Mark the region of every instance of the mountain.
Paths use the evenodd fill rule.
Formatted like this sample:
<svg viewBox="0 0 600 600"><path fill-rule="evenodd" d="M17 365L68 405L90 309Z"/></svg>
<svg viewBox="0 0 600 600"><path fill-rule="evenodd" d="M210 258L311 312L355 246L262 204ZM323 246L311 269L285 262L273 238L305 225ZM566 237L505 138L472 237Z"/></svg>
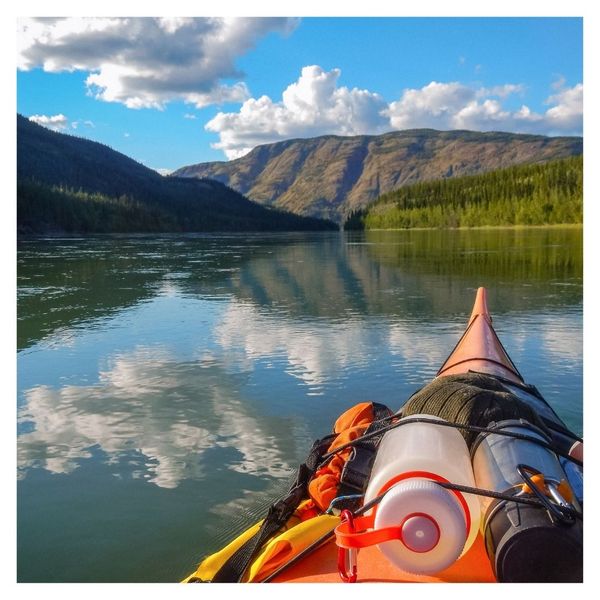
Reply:
<svg viewBox="0 0 600 600"><path fill-rule="evenodd" d="M241 158L227 162L211 162L183 167L172 175L179 177L213 178L229 186L255 201L301 214L328 218L341 222L350 213L365 206L384 193L415 182L475 174L523 163L535 163L582 154L583 142L581 137L557 137L493 132L485 133L466 131L441 131L420 129L392 132L381 135L344 137L331 135L307 139L296 139L259 146Z"/></svg>
<svg viewBox="0 0 600 600"><path fill-rule="evenodd" d="M17 229L23 233L62 232L207 231L249 231L335 229L334 223L300 217L280 210L274 210L251 201L222 183L206 179L199 180L175 177L167 178L100 143L51 131L17 114Z"/></svg>

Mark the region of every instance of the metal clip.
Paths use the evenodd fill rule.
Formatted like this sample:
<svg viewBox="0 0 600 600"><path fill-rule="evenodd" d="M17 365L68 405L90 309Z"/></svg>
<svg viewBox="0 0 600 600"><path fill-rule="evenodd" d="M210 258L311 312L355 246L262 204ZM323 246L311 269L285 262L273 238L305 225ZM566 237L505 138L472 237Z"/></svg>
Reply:
<svg viewBox="0 0 600 600"><path fill-rule="evenodd" d="M550 494L553 499L561 508L566 509L574 509L573 505L564 498L560 491L560 482L552 479L546 479L546 485Z"/></svg>
<svg viewBox="0 0 600 600"><path fill-rule="evenodd" d="M553 520L557 520L563 523L572 525L575 521L572 506L565 501L551 481L543 482L550 495L558 504L552 503L542 488L534 481L530 475L543 475L541 472L527 465L519 464L516 469L529 488L546 509Z"/></svg>
<svg viewBox="0 0 600 600"><path fill-rule="evenodd" d="M348 548L338 547L338 572L343 582L348 583L355 583L357 580L357 550ZM341 522L347 521L351 534L355 532L353 513L346 509L341 512Z"/></svg>

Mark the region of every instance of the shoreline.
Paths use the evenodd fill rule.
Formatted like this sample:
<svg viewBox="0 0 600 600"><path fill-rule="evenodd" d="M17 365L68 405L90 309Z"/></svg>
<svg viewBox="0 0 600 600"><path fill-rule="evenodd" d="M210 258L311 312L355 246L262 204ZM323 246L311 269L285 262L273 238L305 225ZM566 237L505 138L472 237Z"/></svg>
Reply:
<svg viewBox="0 0 600 600"><path fill-rule="evenodd" d="M582 228L584 224L582 223L566 223L564 224L553 224L531 225L487 225L468 227L467 226L450 228L432 227L397 228L375 228L359 230L346 230L349 231L375 231L379 232L392 231L415 231L419 230L424 231L432 230L445 231L452 231L483 230L488 229L492 230L501 229L533 229L566 228Z"/></svg>
<svg viewBox="0 0 600 600"><path fill-rule="evenodd" d="M204 231L175 231L99 232L69 232L61 231L39 232L17 232L16 239L43 238L79 237L81 238L103 236L133 237L164 236L171 236L175 235L188 236L253 235L281 234L332 233L373 232L440 231L498 230L503 229L550 229L573 228L583 228L584 223L566 223L564 224L525 225L499 225L495 226L489 225L466 227L443 228L439 227L384 228L337 230L251 230L244 231L240 230Z"/></svg>

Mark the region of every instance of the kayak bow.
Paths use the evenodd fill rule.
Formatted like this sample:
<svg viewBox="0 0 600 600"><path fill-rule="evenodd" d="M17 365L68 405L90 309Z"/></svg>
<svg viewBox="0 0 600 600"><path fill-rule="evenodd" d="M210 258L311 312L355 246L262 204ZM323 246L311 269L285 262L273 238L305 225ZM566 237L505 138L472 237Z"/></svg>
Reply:
<svg viewBox="0 0 600 600"><path fill-rule="evenodd" d="M523 383L523 379L518 370L502 345L492 325L492 319L487 306L487 293L485 288L481 287L477 290L475 303L466 329L456 346L437 373L437 377L474 371L500 376L518 383Z"/></svg>

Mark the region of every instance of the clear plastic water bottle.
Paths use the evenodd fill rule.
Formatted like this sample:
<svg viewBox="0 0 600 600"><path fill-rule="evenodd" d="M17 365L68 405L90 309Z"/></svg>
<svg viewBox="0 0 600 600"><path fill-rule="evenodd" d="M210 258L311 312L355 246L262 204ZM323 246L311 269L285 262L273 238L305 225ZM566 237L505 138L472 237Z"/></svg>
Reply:
<svg viewBox="0 0 600 600"><path fill-rule="evenodd" d="M446 489L438 485L435 481L448 482L474 487L474 478L468 449L463 437L457 429L432 423L410 422L417 418L444 421L430 415L413 415L404 419L407 423L387 432L381 440L365 496L365 503L387 491L386 495L375 508L374 528L401 527L401 539L382 542L378 547L391 562L404 571L416 574L429 574L438 572L450 566L469 549L477 536L480 519L480 505L477 496Z"/></svg>

